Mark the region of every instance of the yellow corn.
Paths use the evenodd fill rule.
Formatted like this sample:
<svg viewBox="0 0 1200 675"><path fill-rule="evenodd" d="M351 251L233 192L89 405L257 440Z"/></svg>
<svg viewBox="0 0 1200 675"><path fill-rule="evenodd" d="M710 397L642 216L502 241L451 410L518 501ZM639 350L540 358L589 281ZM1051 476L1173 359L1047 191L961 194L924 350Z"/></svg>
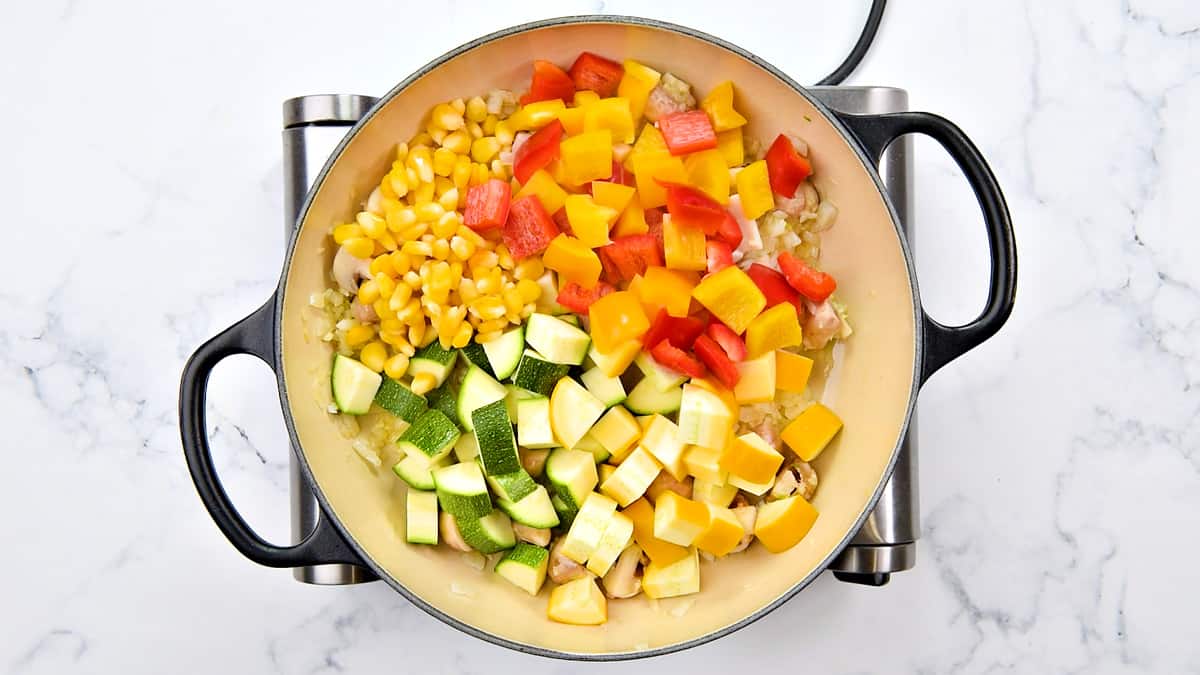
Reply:
<svg viewBox="0 0 1200 675"><path fill-rule="evenodd" d="M466 101L465 106L465 113L466 119L472 122L481 122L485 120L488 115L486 104L483 98L476 96Z"/></svg>
<svg viewBox="0 0 1200 675"><path fill-rule="evenodd" d="M435 106L431 114L431 122L448 131L453 131L462 128L464 123L463 116L463 111L457 110L450 104L443 103Z"/></svg>
<svg viewBox="0 0 1200 675"><path fill-rule="evenodd" d="M421 344L425 336L427 325L423 319L418 323L409 325L408 336L410 344Z"/></svg>
<svg viewBox="0 0 1200 675"><path fill-rule="evenodd" d="M438 198L437 202L447 213L452 214L457 209L459 200L459 190L451 183L448 189L443 192Z"/></svg>
<svg viewBox="0 0 1200 675"><path fill-rule="evenodd" d="M495 126L494 133L495 138L502 146L509 146L512 144L514 137L514 132L506 121L498 121Z"/></svg>
<svg viewBox="0 0 1200 675"><path fill-rule="evenodd" d="M432 256L439 261L444 261L449 257L450 251L448 242L444 239L437 239L431 244Z"/></svg>
<svg viewBox="0 0 1200 675"><path fill-rule="evenodd" d="M357 294L357 299L360 304L369 305L380 299L380 293L377 285L373 278L364 282L360 285Z"/></svg>
<svg viewBox="0 0 1200 675"><path fill-rule="evenodd" d="M412 225L416 222L416 215L414 209L410 206L399 206L385 210L388 229L394 232L398 232Z"/></svg>
<svg viewBox="0 0 1200 675"><path fill-rule="evenodd" d="M420 288L422 283L420 276L417 272L411 270L404 275L403 279L406 285L407 285L413 290Z"/></svg>
<svg viewBox="0 0 1200 675"><path fill-rule="evenodd" d="M402 198L407 194L410 187L408 176L406 171L398 171L392 170L387 176L385 183L391 190L395 198Z"/></svg>
<svg viewBox="0 0 1200 675"><path fill-rule="evenodd" d="M386 221L382 218L368 211L360 211L356 217L356 221L366 235L375 238L386 231Z"/></svg>
<svg viewBox="0 0 1200 675"><path fill-rule="evenodd" d="M401 251L410 255L418 255L427 257L432 254L432 248L428 243L421 241L407 241L402 246Z"/></svg>
<svg viewBox="0 0 1200 675"><path fill-rule="evenodd" d="M502 333L499 330L485 332L481 331L474 337L476 341L481 344L485 344L500 337Z"/></svg>
<svg viewBox="0 0 1200 675"><path fill-rule="evenodd" d="M407 305L396 313L396 318L410 325L414 318L420 316L421 312L421 305L419 299L414 297L410 299Z"/></svg>
<svg viewBox="0 0 1200 675"><path fill-rule="evenodd" d="M534 302L541 296L541 289L537 282L529 278L522 278L516 285L516 289L524 304Z"/></svg>
<svg viewBox="0 0 1200 675"><path fill-rule="evenodd" d="M540 278L544 272L544 265L539 257L531 257L523 260L517 264L513 269L513 276L519 280L528 280Z"/></svg>
<svg viewBox="0 0 1200 675"><path fill-rule="evenodd" d="M395 157L396 161L403 162L407 156L409 149L409 147L407 143L402 142L397 144L396 148Z"/></svg>
<svg viewBox="0 0 1200 675"><path fill-rule="evenodd" d="M403 241L410 241L419 240L429 230L429 223L418 223L398 232L399 237Z"/></svg>
<svg viewBox="0 0 1200 675"><path fill-rule="evenodd" d="M482 295L471 304L471 308L481 319L486 320L497 319L505 315L506 309L502 300L492 295Z"/></svg>
<svg viewBox="0 0 1200 675"><path fill-rule="evenodd" d="M453 256L459 260L468 260L474 252L474 244L468 241L459 235L455 234L450 240L450 248Z"/></svg>
<svg viewBox="0 0 1200 675"><path fill-rule="evenodd" d="M376 284L379 294L381 298L390 298L394 293L397 287L396 281L387 275L379 274L373 280Z"/></svg>
<svg viewBox="0 0 1200 675"><path fill-rule="evenodd" d="M411 202L414 206L432 201L435 195L435 183L431 181L427 182L422 182L413 193L409 195Z"/></svg>
<svg viewBox="0 0 1200 675"><path fill-rule="evenodd" d="M413 169L417 172L418 177L422 183L431 183L434 179L434 174L432 162L432 156L429 147L425 146L412 148L406 160L406 167Z"/></svg>
<svg viewBox="0 0 1200 675"><path fill-rule="evenodd" d="M460 349L466 347L469 343L473 334L473 329L470 323L465 322L461 322L458 327L454 335L452 342L452 346Z"/></svg>
<svg viewBox="0 0 1200 675"><path fill-rule="evenodd" d="M434 143L432 138L427 132L420 132L408 141L409 150L409 154L411 154L412 150L419 146L424 146L428 147ZM407 155L405 159L407 162Z"/></svg>
<svg viewBox="0 0 1200 675"><path fill-rule="evenodd" d="M497 154L501 147L501 143L495 136L486 136L473 141L471 149L471 156L474 161L483 164L491 161Z"/></svg>
<svg viewBox="0 0 1200 675"><path fill-rule="evenodd" d="M343 242L342 246L353 256L360 259L366 259L371 258L375 248L375 242L369 238L363 237L352 237Z"/></svg>
<svg viewBox="0 0 1200 675"><path fill-rule="evenodd" d="M472 270L481 269L485 271L495 268L498 263L498 257L497 253L493 251L481 250L474 253L468 261L468 265Z"/></svg>
<svg viewBox="0 0 1200 675"><path fill-rule="evenodd" d="M430 373L418 373L413 379L410 389L418 395L422 395L432 390L436 384L436 379L434 375Z"/></svg>
<svg viewBox="0 0 1200 675"><path fill-rule="evenodd" d="M487 182L490 178L490 172L486 164L474 163L472 167L471 175L469 181L469 185L472 186L479 185Z"/></svg>
<svg viewBox="0 0 1200 675"><path fill-rule="evenodd" d="M399 350L403 345L408 344L406 338L406 328L405 331L397 333L397 332L386 331L380 330L379 339L394 349Z"/></svg>
<svg viewBox="0 0 1200 675"><path fill-rule="evenodd" d="M373 245L371 254L366 258L372 258L383 254L389 252L383 245L380 241L373 241Z"/></svg>
<svg viewBox="0 0 1200 675"><path fill-rule="evenodd" d="M373 341L363 347L359 355L359 360L370 369L376 372L381 372L388 356L387 347L382 341Z"/></svg>
<svg viewBox="0 0 1200 675"><path fill-rule="evenodd" d="M469 122L466 127L466 129L471 139L477 139L486 136L481 125L475 122Z"/></svg>
<svg viewBox="0 0 1200 675"><path fill-rule="evenodd" d="M390 254L391 264L395 272L394 276L399 277L408 272L411 268L411 262L407 254L401 251L397 251Z"/></svg>
<svg viewBox="0 0 1200 675"><path fill-rule="evenodd" d="M391 256L381 256L373 259L369 267L372 275L385 274L392 277L397 276Z"/></svg>
<svg viewBox="0 0 1200 675"><path fill-rule="evenodd" d="M381 298L371 305L378 316L382 320L390 319L394 318L394 311L390 310L389 304L390 300L385 300Z"/></svg>
<svg viewBox="0 0 1200 675"><path fill-rule="evenodd" d="M495 319L481 321L478 325L478 330L482 333L486 332L501 331L507 327L508 321L502 317Z"/></svg>
<svg viewBox="0 0 1200 675"><path fill-rule="evenodd" d="M515 262L507 248L503 243L496 247L497 261L502 269L511 270L515 266Z"/></svg>
<svg viewBox="0 0 1200 675"><path fill-rule="evenodd" d="M480 295L476 287L475 282L471 279L464 278L460 280L458 287L458 291L461 301L468 304Z"/></svg>
<svg viewBox="0 0 1200 675"><path fill-rule="evenodd" d="M436 176L446 177L450 175L452 171L457 157L456 153L444 147L441 147L434 151L432 159L433 170Z"/></svg>
<svg viewBox="0 0 1200 675"><path fill-rule="evenodd" d="M472 244L477 248L482 248L490 250L493 246L489 241L484 238L478 233L464 225L460 225L457 231L457 235Z"/></svg>
<svg viewBox="0 0 1200 675"><path fill-rule="evenodd" d="M502 295L506 310L506 314L509 315L510 320L515 317L519 317L522 309L525 303L519 291L514 287L505 289Z"/></svg>
<svg viewBox="0 0 1200 675"><path fill-rule="evenodd" d="M348 346L354 348L366 343L374 337L375 331L371 325L365 324L357 324L346 331L345 337L345 341Z"/></svg>
<svg viewBox="0 0 1200 675"><path fill-rule="evenodd" d="M492 160L490 167L491 173L494 177L503 180L508 180L508 173L507 166L498 158Z"/></svg>
<svg viewBox="0 0 1200 675"><path fill-rule="evenodd" d="M455 186L461 193L465 194L467 187L469 186L472 173L472 163L468 154L462 154L457 156L455 166L451 177Z"/></svg>
<svg viewBox="0 0 1200 675"><path fill-rule="evenodd" d="M433 143L440 145L441 143L449 132L437 125L431 123L426 126L426 132L430 137Z"/></svg>
<svg viewBox="0 0 1200 675"><path fill-rule="evenodd" d="M432 225L431 230L432 234L438 239L448 240L454 236L457 231L459 224L459 214L454 209L456 206L449 209Z"/></svg>
<svg viewBox="0 0 1200 675"><path fill-rule="evenodd" d="M469 152L472 140L471 134L463 130L458 130L447 135L442 142L442 150L446 150L456 156L460 155L464 155ZM437 159L435 152L435 162Z"/></svg>
<svg viewBox="0 0 1200 675"><path fill-rule="evenodd" d="M333 233L334 240L338 245L343 244L346 240L364 236L363 229L356 223L340 225L334 228Z"/></svg>
<svg viewBox="0 0 1200 675"><path fill-rule="evenodd" d="M462 98L457 98L449 102L449 104L459 115L463 115L466 109L465 102Z"/></svg>
<svg viewBox="0 0 1200 675"><path fill-rule="evenodd" d="M419 222L426 222L435 221L443 215L446 211L439 202L430 201L419 204L414 207Z"/></svg>
<svg viewBox="0 0 1200 675"><path fill-rule="evenodd" d="M495 135L497 126L499 119L496 115L488 114L480 124L481 128L485 135Z"/></svg>
<svg viewBox="0 0 1200 675"><path fill-rule="evenodd" d="M398 244L392 233L385 230L380 236L376 238L377 243L382 246L385 251L390 252L394 251L398 248Z"/></svg>
<svg viewBox="0 0 1200 675"><path fill-rule="evenodd" d="M396 284L395 289L388 300L388 308L393 314L404 308L408 303L411 298L414 289L406 283Z"/></svg>
<svg viewBox="0 0 1200 675"><path fill-rule="evenodd" d="M404 376L407 371L409 363L409 357L402 353L396 353L386 360L384 367L384 371L389 378L398 379Z"/></svg>

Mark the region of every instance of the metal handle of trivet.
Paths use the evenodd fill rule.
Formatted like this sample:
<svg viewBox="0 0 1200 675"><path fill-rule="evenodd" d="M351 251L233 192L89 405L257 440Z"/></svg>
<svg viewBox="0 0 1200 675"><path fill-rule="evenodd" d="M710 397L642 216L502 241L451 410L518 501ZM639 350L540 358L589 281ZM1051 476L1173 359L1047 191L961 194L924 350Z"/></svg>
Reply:
<svg viewBox="0 0 1200 675"><path fill-rule="evenodd" d="M312 95L288 99L283 105L283 129L284 211L285 241L290 241L298 224L297 219L313 183L335 148L349 130L377 101L374 97L358 95ZM293 541L302 541L320 522L320 507L300 469L296 457L297 449L293 448L290 463L291 524ZM350 564L326 564L293 568L295 579L305 583L324 585L338 585L359 583L375 580L375 576L366 568Z"/></svg>

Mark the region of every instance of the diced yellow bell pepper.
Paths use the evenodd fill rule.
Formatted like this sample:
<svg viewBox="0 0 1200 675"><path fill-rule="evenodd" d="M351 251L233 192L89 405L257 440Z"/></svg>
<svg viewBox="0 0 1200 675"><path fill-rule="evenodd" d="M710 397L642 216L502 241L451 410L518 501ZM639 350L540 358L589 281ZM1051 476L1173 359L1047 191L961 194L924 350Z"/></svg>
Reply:
<svg viewBox="0 0 1200 675"><path fill-rule="evenodd" d="M781 434L781 438L796 454L802 460L808 462L816 458L842 428L843 424L839 417L823 404L815 403L804 411L785 427Z"/></svg>
<svg viewBox="0 0 1200 675"><path fill-rule="evenodd" d="M797 346L802 345L802 331L794 304L787 302L780 302L757 316L747 327L745 341L749 358L755 358L784 347Z"/></svg>
<svg viewBox="0 0 1200 675"><path fill-rule="evenodd" d="M513 199L518 199L530 195L536 195L548 214L553 214L563 207L568 193L563 189L545 169L540 169L528 178L530 179L517 192Z"/></svg>
<svg viewBox="0 0 1200 675"><path fill-rule="evenodd" d="M666 205L666 189L657 181L663 181L675 183L687 183L687 173L680 157L670 156L651 155L638 157L634 164L634 174L640 201L644 209Z"/></svg>
<svg viewBox="0 0 1200 675"><path fill-rule="evenodd" d="M616 457L617 464L624 459L632 450L635 444L642 435L642 431L634 416L626 409L619 405L613 407L596 422L589 432L612 457Z"/></svg>
<svg viewBox="0 0 1200 675"><path fill-rule="evenodd" d="M733 107L734 90L732 82L728 80L719 84L701 101L700 106L708 115L716 132L721 132L739 128L747 123L747 119L736 111Z"/></svg>
<svg viewBox="0 0 1200 675"><path fill-rule="evenodd" d="M685 549L687 556L673 564L665 566L653 562L644 568L642 583L643 592L651 599L660 599L692 594L700 592L700 572L697 548Z"/></svg>
<svg viewBox="0 0 1200 675"><path fill-rule="evenodd" d="M763 502L759 507L755 525L755 535L769 552L778 553L788 550L806 536L819 516L817 509L801 496L798 495L771 502Z"/></svg>
<svg viewBox="0 0 1200 675"><path fill-rule="evenodd" d="M729 168L740 166L744 163L745 159L744 154L743 133L740 128L723 132L717 133L717 149L721 154Z"/></svg>
<svg viewBox="0 0 1200 675"><path fill-rule="evenodd" d="M726 555L732 551L746 534L741 522L731 509L711 504L706 504L709 514L709 524L695 541L696 547L718 557Z"/></svg>
<svg viewBox="0 0 1200 675"><path fill-rule="evenodd" d="M666 267L672 270L680 270L703 271L707 268L706 240L703 231L695 228L678 226L668 215L663 218L663 236Z"/></svg>
<svg viewBox="0 0 1200 675"><path fill-rule="evenodd" d="M724 484L727 478L728 473L719 467L719 460L725 448L709 448L694 445L688 447L684 454L684 464L688 474L694 477L709 481L715 484Z"/></svg>
<svg viewBox="0 0 1200 675"><path fill-rule="evenodd" d="M617 91L618 96L629 100L633 119L638 120L642 117L647 100L650 93L658 83L661 77L661 73L633 60L626 60L623 65L624 72Z"/></svg>
<svg viewBox="0 0 1200 675"><path fill-rule="evenodd" d="M617 220L618 212L611 208L597 204L591 196L584 194L568 195L564 204L568 221L575 236L589 248L597 248L611 243L609 236L610 226Z"/></svg>
<svg viewBox="0 0 1200 675"><path fill-rule="evenodd" d="M618 377L631 365L641 350L642 345L640 340L630 340L618 347L610 353L601 352L594 344L589 349L589 357L607 377Z"/></svg>
<svg viewBox="0 0 1200 675"><path fill-rule="evenodd" d="M729 266L704 278L693 292L693 296L723 323L736 333L741 334L755 317L762 311L766 304L766 298L746 273L736 266Z"/></svg>
<svg viewBox="0 0 1200 675"><path fill-rule="evenodd" d="M624 162L626 169L633 171L638 159L644 157L669 157L671 154L663 136L657 127L652 124L647 123L643 127L637 140Z"/></svg>
<svg viewBox="0 0 1200 675"><path fill-rule="evenodd" d="M559 234L550 244L544 253L542 261L544 266L557 272L561 279L577 283L585 289L589 289L595 286L602 271L602 266L596 253L577 238L564 234Z"/></svg>
<svg viewBox="0 0 1200 675"><path fill-rule="evenodd" d="M631 202L636 191L634 187L608 181L593 181L591 185L592 191L592 197L597 204L614 209L621 214Z"/></svg>
<svg viewBox="0 0 1200 675"><path fill-rule="evenodd" d="M548 124L559 116L560 111L566 107L561 99L552 99L527 104L516 111L505 121L513 132L538 129Z"/></svg>
<svg viewBox="0 0 1200 675"><path fill-rule="evenodd" d="M585 89L581 89L576 91L573 97L573 105L580 108L588 104L600 100L599 94L591 90Z"/></svg>
<svg viewBox="0 0 1200 675"><path fill-rule="evenodd" d="M598 625L607 622L607 601L605 595L601 592L592 576L586 575L555 587L551 592L547 607L547 617L554 622L576 625Z"/></svg>
<svg viewBox="0 0 1200 675"><path fill-rule="evenodd" d="M697 282L695 275L687 272L671 270L664 267L652 266L647 269L635 291L644 305L655 308L653 312L647 312L648 316L656 316L659 308L665 308L668 314L675 317L686 317L689 313L692 292ZM635 290L632 284L629 290Z"/></svg>
<svg viewBox="0 0 1200 675"><path fill-rule="evenodd" d="M635 196L629 203L622 212L613 230L613 236L620 237L646 233L650 230L645 219L645 212L639 201Z"/></svg>
<svg viewBox="0 0 1200 675"><path fill-rule="evenodd" d="M754 220L774 207L774 199L769 180L767 165L764 159L750 164L738 172L735 178L736 189L740 197L741 205L746 218Z"/></svg>
<svg viewBox="0 0 1200 675"><path fill-rule="evenodd" d="M740 378L734 388L734 395L737 402L743 404L770 402L774 400L777 386L776 379L776 360L778 352L770 352L757 358L744 360L736 364Z"/></svg>
<svg viewBox="0 0 1200 675"><path fill-rule="evenodd" d="M606 129L583 133L563 140L560 145L560 157L565 183L572 185L582 185L590 181L609 178L612 174L612 133Z"/></svg>
<svg viewBox="0 0 1200 675"><path fill-rule="evenodd" d="M654 536L654 509L646 499L642 497L621 511L634 522L634 540L640 546L652 563L661 566L667 566L686 558L690 553L687 548L663 541Z"/></svg>
<svg viewBox="0 0 1200 675"><path fill-rule="evenodd" d="M577 107L563 108L558 113L558 118L562 124L564 131L567 136L574 136L584 132L584 109Z"/></svg>
<svg viewBox="0 0 1200 675"><path fill-rule="evenodd" d="M649 328L649 321L637 296L627 291L619 291L606 295L595 302L589 307L590 330L593 341L599 351L609 353L631 340L640 338ZM552 266L546 260L544 255L545 266Z"/></svg>
<svg viewBox="0 0 1200 675"><path fill-rule="evenodd" d="M797 354L780 350L775 353L776 367L776 378L775 387L780 390L797 393L804 393L814 364L813 359Z"/></svg>
<svg viewBox="0 0 1200 675"><path fill-rule="evenodd" d="M691 546L708 525L709 513L705 505L683 497L673 491L667 490L662 493L655 504L654 527L654 535L659 539L682 546Z"/></svg>
<svg viewBox="0 0 1200 675"><path fill-rule="evenodd" d="M727 204L729 200L730 182L729 171L724 158L717 148L689 154L684 161L684 166L687 173L689 184L701 190L721 204Z"/></svg>
<svg viewBox="0 0 1200 675"><path fill-rule="evenodd" d="M622 143L634 143L636 128L628 99L616 97L595 100L583 106L584 111L584 132L605 129L611 131L613 142Z"/></svg>
<svg viewBox="0 0 1200 675"><path fill-rule="evenodd" d="M719 462L721 468L729 473L731 477L735 476L751 483L759 484L772 481L783 460L783 456L756 433L750 432L737 437L724 449Z"/></svg>

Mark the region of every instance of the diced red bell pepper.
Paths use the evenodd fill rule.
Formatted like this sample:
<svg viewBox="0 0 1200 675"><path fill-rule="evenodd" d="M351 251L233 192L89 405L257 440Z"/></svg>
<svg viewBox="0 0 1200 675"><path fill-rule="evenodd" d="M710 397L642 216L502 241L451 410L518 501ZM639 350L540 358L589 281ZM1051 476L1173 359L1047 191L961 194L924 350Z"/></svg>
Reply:
<svg viewBox="0 0 1200 675"><path fill-rule="evenodd" d="M663 210L659 207L652 207L644 209L644 215L647 225L652 228L657 225L661 226L663 215Z"/></svg>
<svg viewBox="0 0 1200 675"><path fill-rule="evenodd" d="M788 198L792 198L799 184L812 174L812 167L807 159L799 154L789 138L781 133L772 144L765 155L771 188L775 193Z"/></svg>
<svg viewBox="0 0 1200 675"><path fill-rule="evenodd" d="M560 99L566 102L572 102L575 90L575 86L570 76L558 66L548 61L540 60L535 60L533 64L533 73L529 92L520 97L520 103L524 105L543 100Z"/></svg>
<svg viewBox="0 0 1200 675"><path fill-rule="evenodd" d="M651 356L662 365L690 377L700 378L705 376L706 370L703 364L690 354L674 346L668 340L662 340L650 350Z"/></svg>
<svg viewBox="0 0 1200 675"><path fill-rule="evenodd" d="M791 287L808 299L818 304L823 302L836 290L837 284L835 279L830 275L814 268L801 260L797 259L788 252L782 252L778 258L779 266Z"/></svg>
<svg viewBox="0 0 1200 675"><path fill-rule="evenodd" d="M691 349L694 342L705 330L705 322L701 319L690 317L671 317L665 309L660 309L650 327L643 337L643 344L647 347L651 347L665 340L677 347L684 350Z"/></svg>
<svg viewBox="0 0 1200 675"><path fill-rule="evenodd" d="M614 96L624 73L623 66L619 63L586 51L581 53L568 71L576 89L593 91L603 98Z"/></svg>
<svg viewBox="0 0 1200 675"><path fill-rule="evenodd" d="M726 212L725 217L718 227L716 235L719 239L729 245L731 249L736 249L742 242L744 236L742 230L737 221L732 214Z"/></svg>
<svg viewBox="0 0 1200 675"><path fill-rule="evenodd" d="M727 267L733 265L732 248L725 242L715 239L710 239L706 242L707 272L711 274Z"/></svg>
<svg viewBox="0 0 1200 675"><path fill-rule="evenodd" d="M552 214L552 220L562 233L574 236L573 231L571 227L564 207Z"/></svg>
<svg viewBox="0 0 1200 675"><path fill-rule="evenodd" d="M516 261L544 251L560 231L537 197L534 194L511 201L509 212L503 231L503 240L511 255Z"/></svg>
<svg viewBox="0 0 1200 675"><path fill-rule="evenodd" d="M468 189L463 216L464 223L473 230L480 231L501 227L505 224L510 207L511 187L506 181L494 178Z"/></svg>
<svg viewBox="0 0 1200 675"><path fill-rule="evenodd" d="M719 203L707 194L689 186L663 181L657 181L666 189L666 203L667 209L676 225L700 230L707 235L715 235L721 228L724 220L732 217ZM736 219L732 226L737 227Z"/></svg>
<svg viewBox="0 0 1200 675"><path fill-rule="evenodd" d="M560 156L560 144L564 131L563 125L560 120L555 119L525 140L514 154L513 161L513 174L522 185L537 171L545 167Z"/></svg>
<svg viewBox="0 0 1200 675"><path fill-rule="evenodd" d="M694 343L694 351L699 360L729 389L735 388L740 378L740 373L736 365L727 355L721 346L713 339L706 335L700 335Z"/></svg>
<svg viewBox="0 0 1200 675"><path fill-rule="evenodd" d="M707 113L701 109L668 114L658 119L658 127L669 150L672 155L682 155L717 147L717 137Z"/></svg>
<svg viewBox="0 0 1200 675"><path fill-rule="evenodd" d="M632 187L636 187L635 180L631 172L627 171L621 163L614 160L612 175L608 180L613 183L617 183Z"/></svg>
<svg viewBox="0 0 1200 675"><path fill-rule="evenodd" d="M798 316L803 316L803 305L796 291L791 286L784 275L774 269L758 263L753 263L747 271L748 275L763 294L767 302L766 307L771 307L782 302L789 302L796 306Z"/></svg>
<svg viewBox="0 0 1200 675"><path fill-rule="evenodd" d="M578 314L586 315L591 305L600 298L616 290L612 285L600 280L596 285L589 289L585 289L579 284L575 282L569 282L560 289L556 301L562 306Z"/></svg>
<svg viewBox="0 0 1200 675"><path fill-rule="evenodd" d="M735 362L743 361L747 355L747 348L742 338L735 333L729 327L714 318L709 324L706 330L706 335L720 345L729 359Z"/></svg>
<svg viewBox="0 0 1200 675"><path fill-rule="evenodd" d="M661 242L650 233L616 238L613 242L597 249L603 262L606 258L617 275L608 279L613 283L632 280L636 275L644 273L649 266L664 266L664 256Z"/></svg>

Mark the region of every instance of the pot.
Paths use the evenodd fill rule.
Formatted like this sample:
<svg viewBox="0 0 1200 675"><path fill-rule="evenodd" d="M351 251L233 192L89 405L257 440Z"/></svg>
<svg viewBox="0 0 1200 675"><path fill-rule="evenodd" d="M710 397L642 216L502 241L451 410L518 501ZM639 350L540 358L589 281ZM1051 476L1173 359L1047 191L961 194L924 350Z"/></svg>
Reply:
<svg viewBox="0 0 1200 675"><path fill-rule="evenodd" d="M891 472L921 385L937 370L995 333L1008 318L1014 301L1016 264L1012 225L1000 188L979 151L955 125L927 112L856 116L832 112L784 74L743 49L691 29L638 18L591 16L538 21L485 36L442 56L401 82L375 105L347 135L323 169L301 213L276 292L260 309L198 348L182 375L180 408L183 448L198 492L221 531L249 560L276 568L339 563L362 564L415 605L466 633L517 650L561 658L604 660L656 655L704 643L743 627L788 600L820 574L860 528ZM790 551L775 556L758 547L702 566L702 592L692 597L654 602L642 598L610 602L608 623L600 629L561 625L545 619L545 598L532 599L492 573L468 567L453 550L404 544L402 526L403 484L386 469L373 473L356 455L328 415L330 347L306 331L305 312L310 294L326 288L333 247L327 233L331 223L348 221L389 164L394 143L413 134L432 103L501 87L520 91L535 57L568 64L583 49L621 58L626 56L669 69L703 92L727 78L737 83L741 110L751 121L746 133L764 140L783 130L798 133L810 144L818 189L840 209L839 224L824 235L822 265L839 280L839 296L849 306L856 332L840 353L823 398L846 422L842 434L815 463L822 482L814 501L821 514L809 535ZM210 371L219 360L238 352L256 355L275 370L286 424L304 476L319 499L323 514L311 535L293 546L274 545L257 536L233 506L214 471L205 426L205 390ZM984 313L966 325L947 327L922 312L910 251L875 168L882 151L895 139L910 132L929 135L948 151L965 174L982 208L990 249L990 290Z"/></svg>

